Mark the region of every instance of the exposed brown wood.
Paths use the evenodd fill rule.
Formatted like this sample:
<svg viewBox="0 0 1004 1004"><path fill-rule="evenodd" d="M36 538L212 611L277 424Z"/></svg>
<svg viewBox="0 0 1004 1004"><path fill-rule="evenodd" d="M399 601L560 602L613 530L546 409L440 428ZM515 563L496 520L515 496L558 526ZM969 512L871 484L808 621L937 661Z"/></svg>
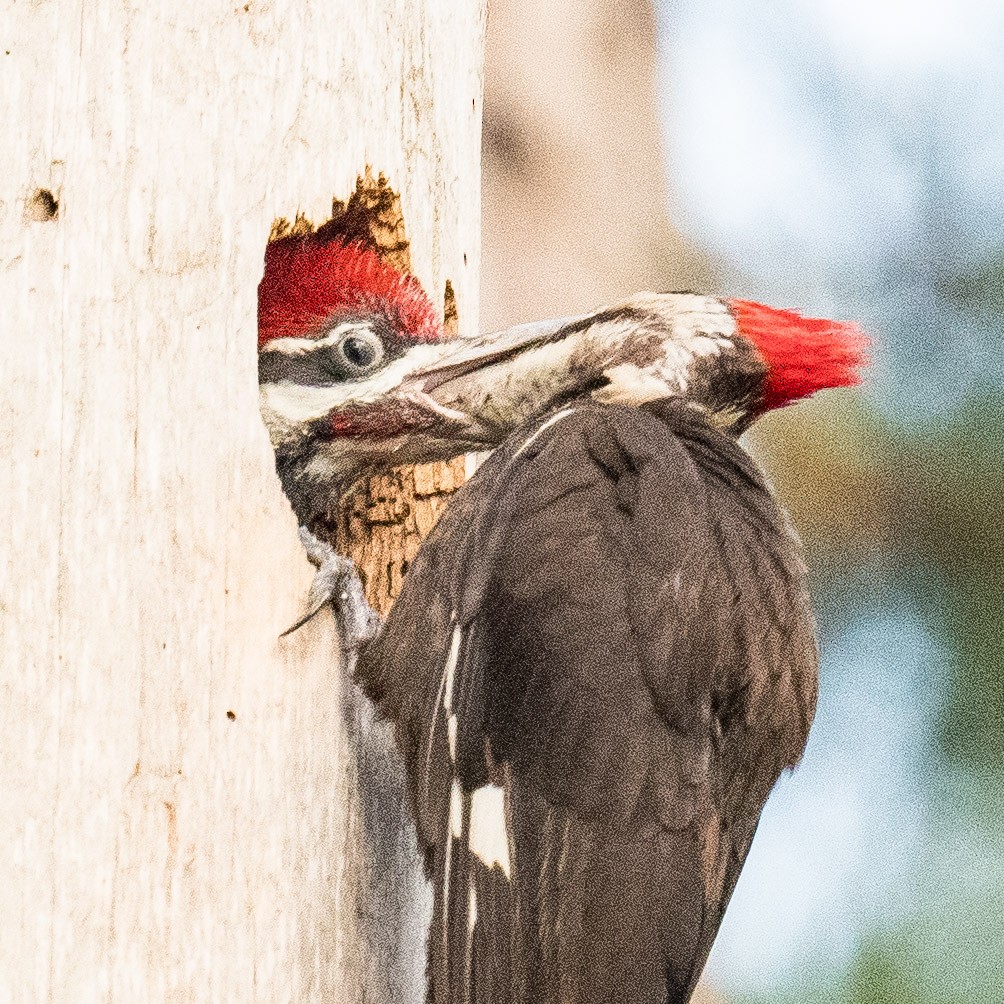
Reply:
<svg viewBox="0 0 1004 1004"><path fill-rule="evenodd" d="M402 586L407 567L414 558L424 536L432 529L451 496L465 481L465 460L460 456L452 462L398 468L389 475L370 479L340 501L331 534L338 552L350 555L357 564L371 605L385 615ZM399 196L382 176L375 181L370 173L358 180L356 190L346 204L336 203L333 219L339 211L352 219L357 234L399 271L411 272L410 246ZM459 321L452 285L447 278L443 302L444 325L449 334L456 335ZM342 218L339 229L346 225Z"/></svg>

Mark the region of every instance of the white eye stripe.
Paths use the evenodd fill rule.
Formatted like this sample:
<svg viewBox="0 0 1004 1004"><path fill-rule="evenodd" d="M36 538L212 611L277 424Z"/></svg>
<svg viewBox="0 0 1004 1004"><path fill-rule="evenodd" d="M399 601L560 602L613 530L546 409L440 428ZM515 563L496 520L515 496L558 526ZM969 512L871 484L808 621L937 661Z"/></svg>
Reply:
<svg viewBox="0 0 1004 1004"><path fill-rule="evenodd" d="M363 321L344 321L334 326L323 335L317 338L291 337L281 337L270 340L262 347L263 351L294 355L302 354L331 347L348 334L371 335L378 338L371 325Z"/></svg>
<svg viewBox="0 0 1004 1004"><path fill-rule="evenodd" d="M287 380L267 381L260 384L261 407L275 424L293 428L324 417L332 411L354 404L367 404L372 403L393 392L415 371L427 366L443 356L444 349L442 345L429 344L412 347L405 355L391 361L362 384L350 381L318 386L296 384Z"/></svg>

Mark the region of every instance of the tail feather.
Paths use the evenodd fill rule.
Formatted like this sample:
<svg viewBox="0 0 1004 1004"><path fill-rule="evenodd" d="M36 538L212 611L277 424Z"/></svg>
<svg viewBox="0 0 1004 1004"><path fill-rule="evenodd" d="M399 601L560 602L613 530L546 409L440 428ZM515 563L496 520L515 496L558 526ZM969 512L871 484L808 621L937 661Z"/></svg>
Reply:
<svg viewBox="0 0 1004 1004"><path fill-rule="evenodd" d="M707 905L698 827L671 831L654 825L640 828L603 828L517 787L508 789L510 845L515 849L509 876L497 862L488 864L470 849L471 794L464 794L463 827L435 857L436 907L430 944L429 1001L439 1004L686 1004L694 990L720 919L720 904Z"/></svg>
<svg viewBox="0 0 1004 1004"><path fill-rule="evenodd" d="M514 940L519 927L513 912L516 904L511 879L498 861L487 863L475 850L477 845L471 841L473 793L464 792L459 795L460 805L454 817L458 824L447 832L443 846L435 853L432 876L435 893L435 902L429 942L428 999L432 1004L495 1004L502 1001L528 1000L513 980Z"/></svg>

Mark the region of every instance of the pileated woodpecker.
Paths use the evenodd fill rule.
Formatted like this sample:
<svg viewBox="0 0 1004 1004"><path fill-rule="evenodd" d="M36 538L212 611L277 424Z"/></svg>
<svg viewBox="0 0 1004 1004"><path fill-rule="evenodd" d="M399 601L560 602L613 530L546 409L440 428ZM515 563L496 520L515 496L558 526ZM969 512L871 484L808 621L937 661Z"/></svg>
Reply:
<svg viewBox="0 0 1004 1004"><path fill-rule="evenodd" d="M415 279L386 266L368 247L319 235L285 238L269 245L259 296L260 398L283 484L301 524L309 528L358 477L402 464L494 449L424 543L385 625L367 615L350 617L347 643L359 650L354 677L395 729L435 907L428 942L429 1002L686 1003L698 980L772 785L803 753L817 697L817 654L805 567L790 523L736 437L764 412L824 388L856 384L865 342L857 327L739 301L688 294L647 294L587 316L523 325L492 337L444 340L434 308ZM327 593L361 596L349 566L306 536L328 573Z"/></svg>

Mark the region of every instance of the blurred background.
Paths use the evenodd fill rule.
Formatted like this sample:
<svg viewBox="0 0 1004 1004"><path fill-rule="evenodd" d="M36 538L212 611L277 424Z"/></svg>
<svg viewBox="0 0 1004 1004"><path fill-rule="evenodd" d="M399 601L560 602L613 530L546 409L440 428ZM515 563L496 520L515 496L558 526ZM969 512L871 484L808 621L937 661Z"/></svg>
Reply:
<svg viewBox="0 0 1004 1004"><path fill-rule="evenodd" d="M1004 403L1004 183L1004 5L997 0L777 0L493 0L489 32L484 141L484 328L589 309L644 288L715 291L861 322L874 339L873 362L863 389L837 392L763 420L750 441L803 534L812 570L822 645L820 708L802 767L780 783L770 801L707 971L709 998L735 1004L997 1004L1004 1001Z"/></svg>

